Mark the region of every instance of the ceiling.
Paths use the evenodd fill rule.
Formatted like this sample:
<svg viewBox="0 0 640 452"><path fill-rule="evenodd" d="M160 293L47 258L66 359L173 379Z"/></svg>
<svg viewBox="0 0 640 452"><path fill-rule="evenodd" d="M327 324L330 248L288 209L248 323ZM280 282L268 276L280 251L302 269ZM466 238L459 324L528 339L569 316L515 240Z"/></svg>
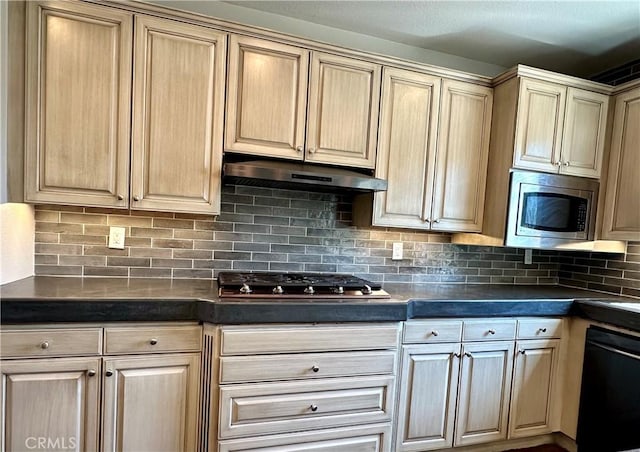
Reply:
<svg viewBox="0 0 640 452"><path fill-rule="evenodd" d="M243 0L224 2L237 6L293 18L375 37L420 48L441 52L509 68L520 63L583 77L589 76L640 57L640 0L632 1L613 0L603 1L536 1L528 0L476 1L423 0L335 1L320 0L258 1Z"/></svg>

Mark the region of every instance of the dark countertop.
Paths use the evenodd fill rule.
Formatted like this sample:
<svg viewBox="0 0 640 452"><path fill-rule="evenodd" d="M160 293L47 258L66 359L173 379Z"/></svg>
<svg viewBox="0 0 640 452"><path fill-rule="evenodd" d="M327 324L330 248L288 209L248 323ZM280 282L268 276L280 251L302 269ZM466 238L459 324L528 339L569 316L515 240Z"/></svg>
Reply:
<svg viewBox="0 0 640 452"><path fill-rule="evenodd" d="M351 300L323 301L218 301L216 281L202 280L186 280L52 277L36 276L0 286L0 318L3 323L195 320L224 324L243 323L398 321L410 318L518 316L556 316L577 314L596 320L640 331L640 300L561 286L426 284L385 284L383 288L392 295L390 300L355 301Z"/></svg>

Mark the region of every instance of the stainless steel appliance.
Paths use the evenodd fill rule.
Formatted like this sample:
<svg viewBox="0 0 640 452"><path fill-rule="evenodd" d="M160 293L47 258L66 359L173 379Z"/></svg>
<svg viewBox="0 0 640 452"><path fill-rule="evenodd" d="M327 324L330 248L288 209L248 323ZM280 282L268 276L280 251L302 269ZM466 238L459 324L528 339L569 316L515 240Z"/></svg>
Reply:
<svg viewBox="0 0 640 452"><path fill-rule="evenodd" d="M587 331L581 391L577 437L576 441L580 452L614 452L633 450L640 450L640 385L640 338L597 327L590 327Z"/></svg>
<svg viewBox="0 0 640 452"><path fill-rule="evenodd" d="M382 289L380 284L345 274L289 273L278 273L260 272L254 273L232 272L219 272L218 277L219 295L220 299L237 299L260 300L270 299L285 300L356 300L387 299L391 296Z"/></svg>
<svg viewBox="0 0 640 452"><path fill-rule="evenodd" d="M506 245L515 247L552 249L592 240L594 239L596 207L599 185L598 181L591 179L562 175L558 175L517 170L512 170L506 236Z"/></svg>
<svg viewBox="0 0 640 452"><path fill-rule="evenodd" d="M226 155L223 167L223 182L233 184L262 186L287 189L299 189L311 191L340 192L340 191L363 192L383 191L387 190L387 181L356 171L313 164L286 161L264 160L242 161L234 161Z"/></svg>

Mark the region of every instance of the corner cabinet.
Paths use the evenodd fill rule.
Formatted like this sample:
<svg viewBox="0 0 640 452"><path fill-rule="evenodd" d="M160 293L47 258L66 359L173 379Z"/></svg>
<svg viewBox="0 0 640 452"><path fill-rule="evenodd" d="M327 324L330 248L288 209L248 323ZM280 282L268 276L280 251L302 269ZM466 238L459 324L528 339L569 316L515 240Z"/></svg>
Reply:
<svg viewBox="0 0 640 452"><path fill-rule="evenodd" d="M209 28L125 12L117 9L77 2L27 2L26 62L27 67L26 100L25 200L29 202L219 214L226 45L226 34Z"/></svg>
<svg viewBox="0 0 640 452"><path fill-rule="evenodd" d="M179 211L216 214L220 212L220 178L222 154L223 116L226 51L226 34L211 29L148 16L135 16L134 88L131 187L131 209Z"/></svg>
<svg viewBox="0 0 640 452"><path fill-rule="evenodd" d="M388 191L374 194L372 225L448 231L480 232L482 225L492 106L492 89L469 83L447 80L415 72L392 68L385 68L383 75L379 148L377 157L376 176L388 180Z"/></svg>
<svg viewBox="0 0 640 452"><path fill-rule="evenodd" d="M229 64L229 81L226 112L225 150L230 152L363 168L373 168L375 164L381 65L361 60L314 51L246 36L232 35L230 39Z"/></svg>
<svg viewBox="0 0 640 452"><path fill-rule="evenodd" d="M130 136L133 15L120 10L77 2L26 2L26 85L25 202L114 207L127 207L129 180L129 144Z"/></svg>
<svg viewBox="0 0 640 452"><path fill-rule="evenodd" d="M546 172L596 178L600 178L604 148L609 99L608 95L550 82L525 78L520 78L515 135L515 150L513 162L514 167Z"/></svg>
<svg viewBox="0 0 640 452"><path fill-rule="evenodd" d="M637 172L640 167L640 109L640 86L616 96L608 176L606 187L602 235L604 239L640 241L640 179Z"/></svg>

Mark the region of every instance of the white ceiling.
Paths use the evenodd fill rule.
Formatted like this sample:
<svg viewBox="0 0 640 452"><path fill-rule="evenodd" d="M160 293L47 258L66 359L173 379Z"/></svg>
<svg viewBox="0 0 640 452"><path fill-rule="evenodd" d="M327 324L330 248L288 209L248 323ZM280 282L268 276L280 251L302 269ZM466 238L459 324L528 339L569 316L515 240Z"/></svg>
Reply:
<svg viewBox="0 0 640 452"><path fill-rule="evenodd" d="M406 1L397 0L359 1L314 0L264 1L241 0L224 2L237 6L293 18L425 49L441 52L506 67L521 63L583 77L602 71L640 57L640 0L632 1L613 0L605 1L543 1L521 0L489 1L443 1L428 0Z"/></svg>

